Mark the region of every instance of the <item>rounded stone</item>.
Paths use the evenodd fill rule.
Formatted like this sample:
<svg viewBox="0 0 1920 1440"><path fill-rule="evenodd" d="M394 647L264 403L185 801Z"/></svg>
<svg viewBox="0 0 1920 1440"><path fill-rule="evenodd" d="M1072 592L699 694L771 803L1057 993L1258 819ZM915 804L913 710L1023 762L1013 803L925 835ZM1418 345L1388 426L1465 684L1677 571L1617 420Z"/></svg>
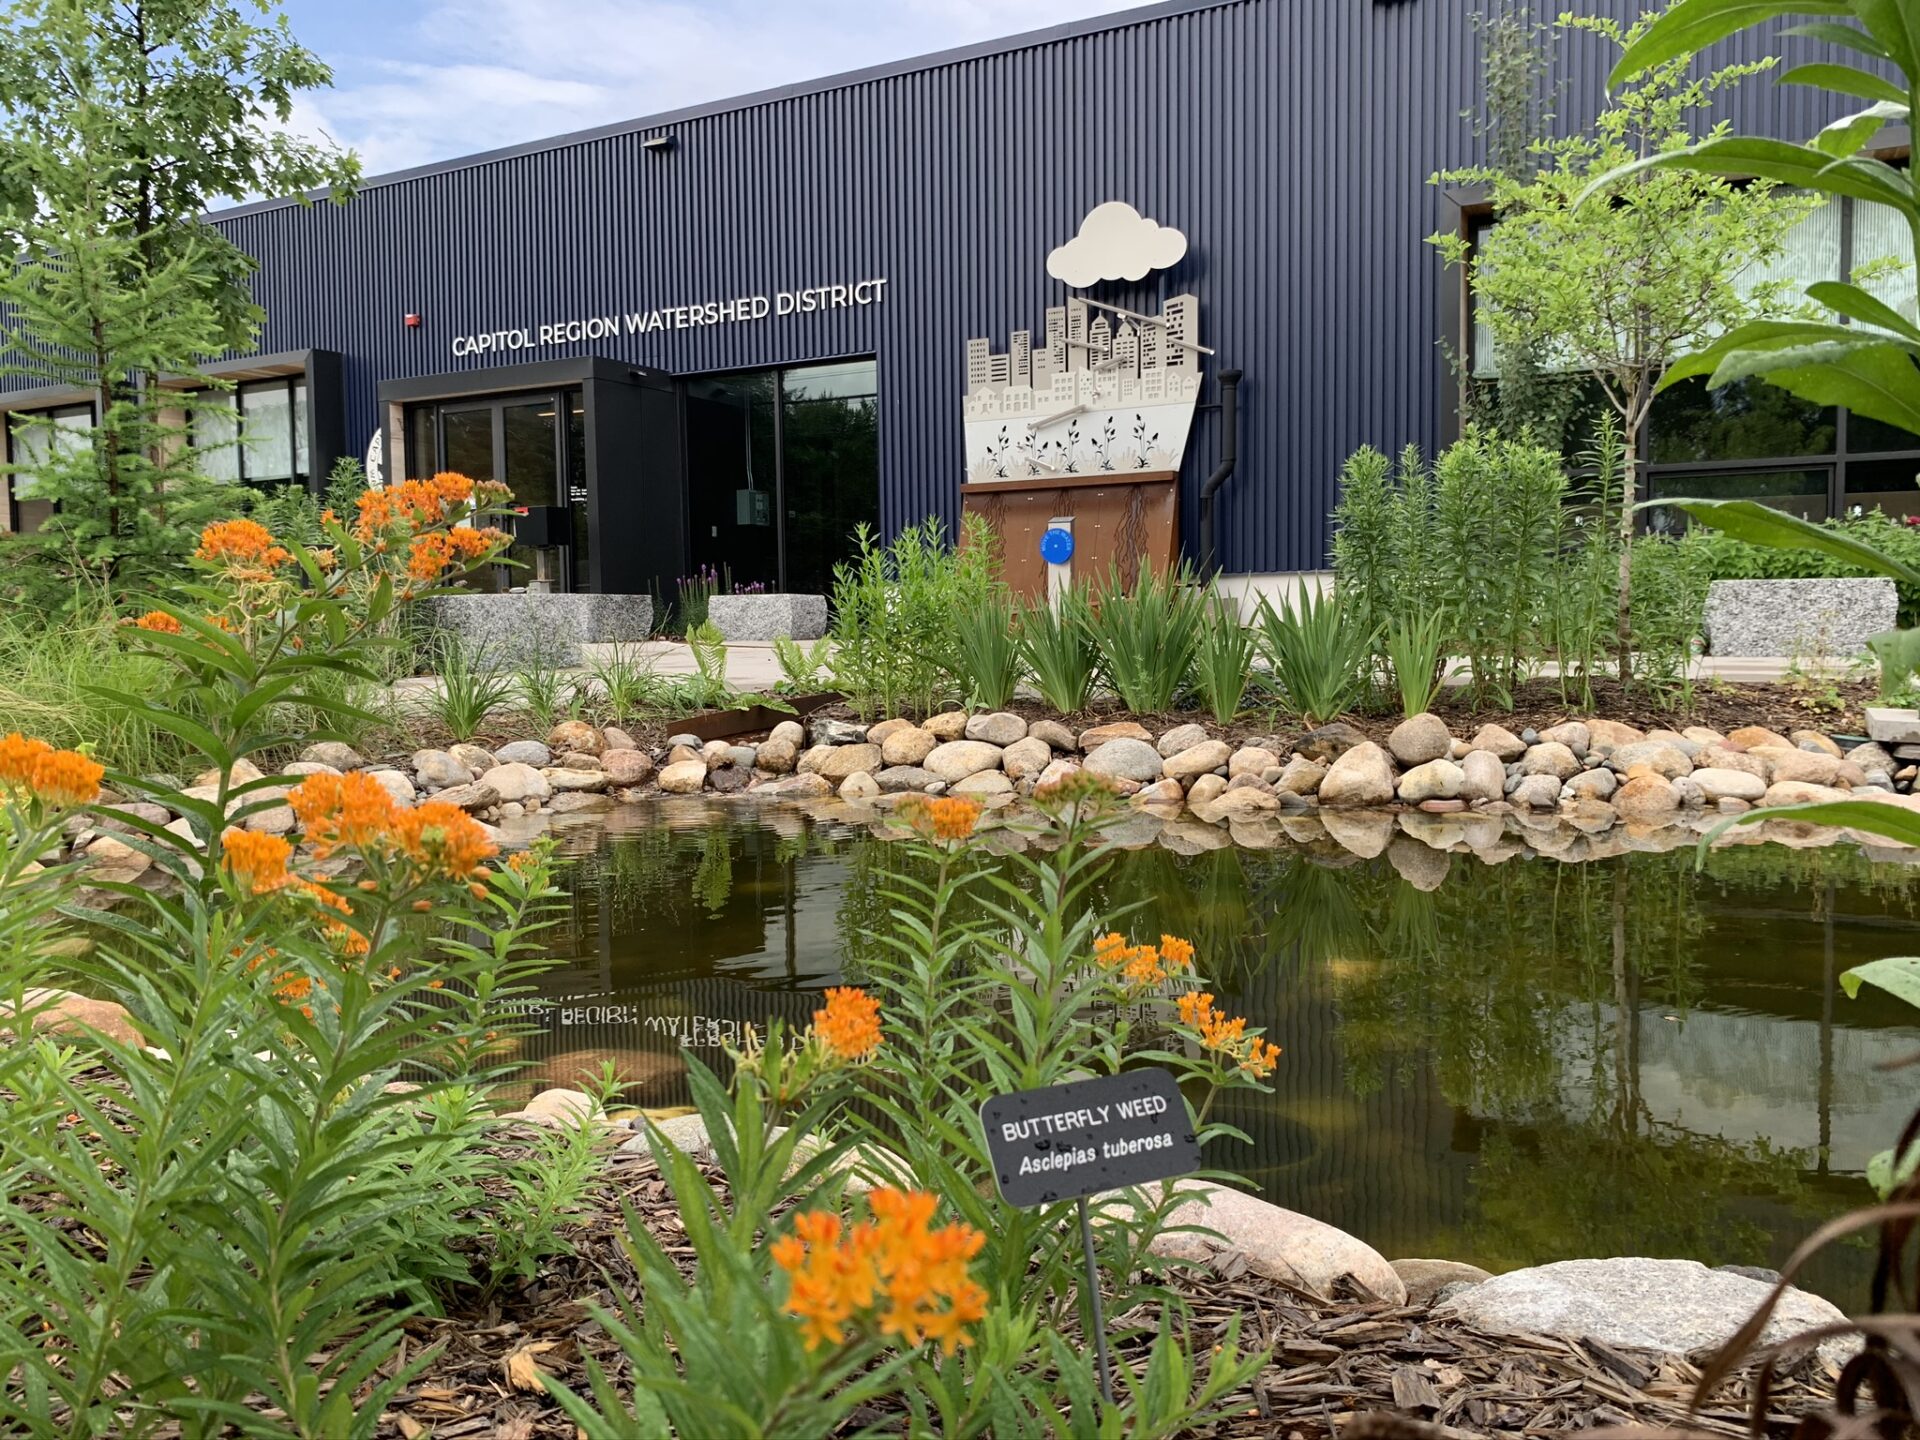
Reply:
<svg viewBox="0 0 1920 1440"><path fill-rule="evenodd" d="M1480 751L1492 754L1503 762L1518 760L1525 752L1528 746L1519 737L1505 727L1492 723L1481 725L1467 743L1468 752Z"/></svg>
<svg viewBox="0 0 1920 1440"><path fill-rule="evenodd" d="M1543 740L1531 746L1518 762L1518 773L1524 776L1547 775L1562 783L1584 768L1568 746L1560 742Z"/></svg>
<svg viewBox="0 0 1920 1440"><path fill-rule="evenodd" d="M1464 771L1449 759L1437 758L1412 767L1399 778L1398 794L1401 799L1414 804L1435 799L1448 800L1456 798L1464 781Z"/></svg>
<svg viewBox="0 0 1920 1440"><path fill-rule="evenodd" d="M1002 754L1002 768L1011 779L1017 780L1039 775L1053 759L1053 751L1045 741L1030 735L1010 744Z"/></svg>
<svg viewBox="0 0 1920 1440"><path fill-rule="evenodd" d="M1186 796L1188 804L1196 808L1216 799L1227 789L1227 781L1217 775L1206 774L1196 778L1188 788Z"/></svg>
<svg viewBox="0 0 1920 1440"><path fill-rule="evenodd" d="M1319 786L1318 797L1322 806L1359 806L1387 804L1395 798L1395 778L1392 764L1381 747L1369 740L1348 749L1332 762Z"/></svg>
<svg viewBox="0 0 1920 1440"><path fill-rule="evenodd" d="M1507 798L1516 808L1540 810L1554 809L1558 804L1562 781L1550 774L1535 774L1520 777L1515 787Z"/></svg>
<svg viewBox="0 0 1920 1440"><path fill-rule="evenodd" d="M1582 721L1567 721L1541 731L1538 736L1541 741L1563 744L1577 756L1584 757L1592 745L1590 727Z"/></svg>
<svg viewBox="0 0 1920 1440"><path fill-rule="evenodd" d="M555 794L601 792L607 789L610 783L609 775L603 770L584 770L565 767L552 767L542 772Z"/></svg>
<svg viewBox="0 0 1920 1440"><path fill-rule="evenodd" d="M1610 753L1607 763L1622 775L1643 766L1666 778L1672 779L1689 774L1694 767L1692 759L1678 747L1663 740L1650 739L1617 747Z"/></svg>
<svg viewBox="0 0 1920 1440"><path fill-rule="evenodd" d="M1204 726L1196 723L1188 723L1170 729L1163 734L1156 743L1156 747L1163 758L1170 758L1209 741L1209 736Z"/></svg>
<svg viewBox="0 0 1920 1440"><path fill-rule="evenodd" d="M920 765L941 742L928 730L908 723L884 736L881 742L882 757L886 765Z"/></svg>
<svg viewBox="0 0 1920 1440"><path fill-rule="evenodd" d="M1809 751L1791 747L1759 746L1750 749L1749 754L1764 761L1768 767L1768 778L1773 782L1792 781L1820 785L1833 785L1842 762L1839 758L1821 751Z"/></svg>
<svg viewBox="0 0 1920 1440"><path fill-rule="evenodd" d="M1122 736L1098 744L1089 750L1083 767L1090 773L1108 778L1145 783L1159 778L1163 772L1163 762L1158 752L1147 739Z"/></svg>
<svg viewBox="0 0 1920 1440"><path fill-rule="evenodd" d="M474 777L472 771L448 751L435 749L424 749L413 753L412 764L419 782L430 789L436 790L471 782Z"/></svg>
<svg viewBox="0 0 1920 1440"><path fill-rule="evenodd" d="M1213 771L1229 763L1232 751L1224 741L1205 739L1194 745L1177 750L1162 761L1162 772L1165 776L1184 782Z"/></svg>
<svg viewBox="0 0 1920 1440"><path fill-rule="evenodd" d="M785 774L792 771L798 758L796 748L790 739L775 736L764 741L757 747L756 764L758 768L774 774Z"/></svg>
<svg viewBox="0 0 1920 1440"><path fill-rule="evenodd" d="M397 804L412 807L419 793L412 780L399 770L384 768L365 772L385 789Z"/></svg>
<svg viewBox="0 0 1920 1440"><path fill-rule="evenodd" d="M607 777L612 784L624 786L642 783L653 773L654 767L651 757L644 752L636 749L614 749L605 752L602 759Z"/></svg>
<svg viewBox="0 0 1920 1440"><path fill-rule="evenodd" d="M836 786L853 774L861 772L871 773L883 768L881 747L868 743L841 745L816 745L801 755L798 765L800 772L818 774Z"/></svg>
<svg viewBox="0 0 1920 1440"><path fill-rule="evenodd" d="M1497 754L1490 750L1472 750L1461 760L1462 784L1457 797L1470 803L1500 800L1504 794L1505 784L1504 768Z"/></svg>
<svg viewBox="0 0 1920 1440"><path fill-rule="evenodd" d="M543 768L552 763L552 753L548 746L538 741L525 740L511 742L501 746L495 752L496 764L518 763L537 768Z"/></svg>
<svg viewBox="0 0 1920 1440"><path fill-rule="evenodd" d="M1589 769L1574 777L1563 786L1562 799L1590 799L1605 800L1614 794L1619 782L1615 774L1606 767Z"/></svg>
<svg viewBox="0 0 1920 1440"><path fill-rule="evenodd" d="M448 752L456 762L466 767L473 776L481 775L498 763L497 757L484 747L468 743L449 745Z"/></svg>
<svg viewBox="0 0 1920 1440"><path fill-rule="evenodd" d="M944 711L928 716L922 723L922 727L932 733L941 742L956 741L964 737L969 718L965 711Z"/></svg>
<svg viewBox="0 0 1920 1440"><path fill-rule="evenodd" d="M913 728L913 722L904 718L896 717L879 722L868 729L865 738L869 743L882 744L891 735L902 729Z"/></svg>
<svg viewBox="0 0 1920 1440"><path fill-rule="evenodd" d="M1163 778L1145 786L1131 798L1131 803L1137 807L1166 806L1178 806L1185 802L1185 793L1179 780L1171 778Z"/></svg>
<svg viewBox="0 0 1920 1440"><path fill-rule="evenodd" d="M1278 752L1266 747L1249 745L1241 748L1233 753L1228 762L1229 779L1242 774L1264 774L1266 770L1281 764Z"/></svg>
<svg viewBox="0 0 1920 1440"><path fill-rule="evenodd" d="M785 720L776 724L769 733L769 740L783 742L792 747L796 755L806 739L805 728L796 721Z"/></svg>
<svg viewBox="0 0 1920 1440"><path fill-rule="evenodd" d="M1082 731L1078 738L1078 745L1081 750L1089 753L1112 740L1127 739L1151 743L1155 737L1145 727L1134 721L1117 721L1094 726Z"/></svg>
<svg viewBox="0 0 1920 1440"><path fill-rule="evenodd" d="M958 796L987 797L1012 793L1013 784L1005 774L997 770L982 769L951 783L950 793Z"/></svg>
<svg viewBox="0 0 1920 1440"><path fill-rule="evenodd" d="M874 779L882 793L924 792L931 785L940 783L932 773L918 766L889 766L876 773Z"/></svg>
<svg viewBox="0 0 1920 1440"><path fill-rule="evenodd" d="M1622 819L1630 823L1664 823L1679 808L1680 800L1667 777L1647 769L1631 776L1613 797L1612 804Z"/></svg>
<svg viewBox="0 0 1920 1440"><path fill-rule="evenodd" d="M988 743L1004 747L1024 738L1028 732L1028 725L1024 717L1005 711L971 715L965 727L964 738Z"/></svg>
<svg viewBox="0 0 1920 1440"><path fill-rule="evenodd" d="M1779 781L1769 785L1760 803L1764 808L1835 802L1854 798L1847 791L1803 781Z"/></svg>
<svg viewBox="0 0 1920 1440"><path fill-rule="evenodd" d="M343 772L364 767L367 761L355 748L342 742L330 741L321 741L308 745L301 753L300 758L305 761L324 764Z"/></svg>
<svg viewBox="0 0 1920 1440"><path fill-rule="evenodd" d="M1589 734L1589 748L1607 753L1620 746L1645 740L1645 732L1627 723L1601 719L1594 719L1586 722Z"/></svg>
<svg viewBox="0 0 1920 1440"><path fill-rule="evenodd" d="M726 740L717 739L706 742L701 748L700 758L711 769L719 766L733 763L731 743Z"/></svg>
<svg viewBox="0 0 1920 1440"><path fill-rule="evenodd" d="M1699 789L1707 803L1716 803L1727 798L1752 803L1761 800L1766 792L1767 784L1765 780L1746 771L1709 766L1695 769L1689 777Z"/></svg>
<svg viewBox="0 0 1920 1440"><path fill-rule="evenodd" d="M1057 720L1045 719L1030 723L1027 737L1043 741L1056 751L1072 752L1078 748L1078 740L1074 730Z"/></svg>
<svg viewBox="0 0 1920 1440"><path fill-rule="evenodd" d="M552 788L545 776L531 765L517 761L503 761L480 777L479 783L493 790L501 802L524 802L529 799L544 800L552 794Z"/></svg>
<svg viewBox="0 0 1920 1440"><path fill-rule="evenodd" d="M553 727L546 742L549 749L557 752L574 751L595 755L602 753L605 748L605 738L599 729L584 721L570 720L560 722Z"/></svg>
<svg viewBox="0 0 1920 1440"><path fill-rule="evenodd" d="M1446 757L1450 751L1452 738L1444 721L1430 712L1421 712L1402 721L1390 734L1386 747L1401 765L1410 767Z"/></svg>
<svg viewBox="0 0 1920 1440"><path fill-rule="evenodd" d="M436 802L453 805L468 812L474 812L487 810L501 803L499 794L492 786L480 781L452 787L435 794L433 798Z"/></svg>
<svg viewBox="0 0 1920 1440"><path fill-rule="evenodd" d="M881 792L879 785L870 773L863 771L851 774L841 784L838 792L840 799L848 801L865 801L878 797Z"/></svg>
<svg viewBox="0 0 1920 1440"><path fill-rule="evenodd" d="M658 777L659 788L666 794L690 794L699 792L705 785L707 774L705 763L695 760L670 764L660 770Z"/></svg>
<svg viewBox="0 0 1920 1440"><path fill-rule="evenodd" d="M1296 755L1291 757L1272 782L1277 790L1301 796L1317 795L1327 773L1327 765ZM1230 763L1229 771L1231 778L1236 779L1255 772L1244 769L1235 771ZM1260 778L1265 779L1267 770L1258 771Z"/></svg>
<svg viewBox="0 0 1920 1440"><path fill-rule="evenodd" d="M1254 787L1245 787L1238 789L1230 788L1212 799L1202 802L1188 801L1195 811L1214 823L1259 814L1270 813L1280 808L1278 799L1270 792Z"/></svg>
<svg viewBox="0 0 1920 1440"><path fill-rule="evenodd" d="M920 765L939 779L951 784L981 771L998 770L1003 753L1000 747L982 741L952 740L938 745L923 758Z"/></svg>
<svg viewBox="0 0 1920 1440"><path fill-rule="evenodd" d="M1391 1266L1406 1286L1408 1304L1423 1304L1436 1298L1443 1288L1455 1285L1476 1285L1492 1278L1490 1272L1468 1263L1438 1259L1409 1258L1390 1261Z"/></svg>

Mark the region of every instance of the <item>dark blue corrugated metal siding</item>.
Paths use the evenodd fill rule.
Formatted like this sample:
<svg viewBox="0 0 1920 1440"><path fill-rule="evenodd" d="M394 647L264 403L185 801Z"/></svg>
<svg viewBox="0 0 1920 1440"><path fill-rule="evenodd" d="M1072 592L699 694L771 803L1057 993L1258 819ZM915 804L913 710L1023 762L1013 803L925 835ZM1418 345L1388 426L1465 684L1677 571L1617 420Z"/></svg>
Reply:
<svg viewBox="0 0 1920 1440"><path fill-rule="evenodd" d="M963 341L1041 325L1045 306L1062 298L1042 262L1093 204L1118 197L1187 232L1193 249L1164 286L1114 287L1098 296L1136 306L1187 288L1200 296L1203 340L1245 371L1241 468L1219 502L1225 568L1258 571L1318 566L1339 462L1357 444L1435 443L1445 378L1438 343L1439 264L1423 240L1441 221L1430 174L1473 158L1478 145L1461 113L1475 101L1478 61L1469 0L1233 0L1103 21L1109 28L670 121L678 149L652 155L637 130L370 186L349 206L244 211L219 223L262 263L256 291L269 316L262 352L321 346L344 353L350 454L365 448L380 380L595 352L686 374L874 353L879 363L883 523L958 510ZM456 334L875 276L889 279L884 305L457 361L448 348ZM1823 122L1815 95L1759 82L1743 86L1728 114L1739 127L1799 137ZM1562 115L1591 115L1600 98L1606 47L1576 36L1564 47ZM1199 422L1186 464L1189 540L1195 487L1218 455L1217 415Z"/></svg>

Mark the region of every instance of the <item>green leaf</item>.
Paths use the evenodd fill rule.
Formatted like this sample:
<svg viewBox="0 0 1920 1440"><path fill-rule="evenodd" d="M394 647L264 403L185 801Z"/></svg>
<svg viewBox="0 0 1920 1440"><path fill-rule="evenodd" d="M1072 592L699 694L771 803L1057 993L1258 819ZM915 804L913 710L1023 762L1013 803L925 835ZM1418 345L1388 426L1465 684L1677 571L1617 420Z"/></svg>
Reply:
<svg viewBox="0 0 1920 1440"><path fill-rule="evenodd" d="M1893 995L1916 1009L1920 1009L1920 957L1907 956L1878 959L1847 970L1839 976L1841 987L1848 998L1857 998L1862 985L1870 984Z"/></svg>
<svg viewBox="0 0 1920 1440"><path fill-rule="evenodd" d="M1920 357L1920 344L1895 336L1868 334L1852 326L1821 320L1763 320L1746 322L1703 349L1674 361L1664 372L1656 390L1662 391L1691 378L1716 376L1732 356L1771 356L1776 365L1786 367L1828 353L1825 347L1847 348L1889 344Z"/></svg>
<svg viewBox="0 0 1920 1440"><path fill-rule="evenodd" d="M1652 155L1607 172L1588 183L1575 201L1582 205L1596 195L1614 192L1622 182L1642 172L1659 169L1689 169L1736 177L1757 177L1822 193L1842 195L1890 206L1904 212L1910 210L1914 201L1899 172L1880 160L1857 156L1839 158L1816 147L1761 137L1727 136L1708 140L1691 147Z"/></svg>
<svg viewBox="0 0 1920 1440"><path fill-rule="evenodd" d="M1890 1148L1877 1154L1870 1159L1866 1168L1866 1177L1882 1201L1889 1198L1894 1190L1911 1179L1920 1165L1920 1141L1910 1146L1904 1160L1896 1168L1894 1151Z"/></svg>
<svg viewBox="0 0 1920 1440"><path fill-rule="evenodd" d="M1888 123L1906 120L1907 106L1876 102L1866 108L1841 117L1827 124L1811 140L1810 145L1819 152L1838 158L1855 156L1870 143Z"/></svg>
<svg viewBox="0 0 1920 1440"><path fill-rule="evenodd" d="M1805 293L1811 298L1837 312L1859 322L1888 330L1920 343L1920 327L1875 296L1853 284L1833 281L1820 281L1808 286Z"/></svg>
<svg viewBox="0 0 1920 1440"><path fill-rule="evenodd" d="M1842 0L1687 0L1668 9L1626 50L1608 78L1609 89L1649 69L1700 50L1739 31L1778 18L1794 15L1850 17L1853 8Z"/></svg>
<svg viewBox="0 0 1920 1440"><path fill-rule="evenodd" d="M1750 500L1725 501L1680 499L1644 503L1679 508L1695 519L1748 543L1779 549L1811 550L1905 583L1920 584L1920 572L1849 535ZM1863 808L1878 809L1887 808L1868 804Z"/></svg>
<svg viewBox="0 0 1920 1440"><path fill-rule="evenodd" d="M1898 629L1879 633L1868 638L1867 643L1880 668L1880 695L1885 700L1906 689L1911 678L1920 668L1920 629Z"/></svg>
<svg viewBox="0 0 1920 1440"><path fill-rule="evenodd" d="M1823 43L1850 50L1874 59L1885 60L1890 58L1885 49L1867 33L1853 26L1829 21L1814 21L1787 28L1780 33L1784 35L1806 37Z"/></svg>
<svg viewBox="0 0 1920 1440"><path fill-rule="evenodd" d="M1906 95L1894 84L1880 76L1850 66L1832 63L1811 63L1797 66L1779 77L1779 83L1806 85L1850 95L1873 102L1882 101L1905 107Z"/></svg>
<svg viewBox="0 0 1920 1440"><path fill-rule="evenodd" d="M1909 0L1851 0L1851 9L1862 26L1884 50L1888 59L1911 79L1920 76L1920 14Z"/></svg>
<svg viewBox="0 0 1920 1440"><path fill-rule="evenodd" d="M1900 341L1884 337L1870 342L1833 343L1776 353L1735 351L1722 361L1709 382L1712 389L1756 375L1803 398L1825 405L1841 405L1907 431L1920 430L1920 372Z"/></svg>

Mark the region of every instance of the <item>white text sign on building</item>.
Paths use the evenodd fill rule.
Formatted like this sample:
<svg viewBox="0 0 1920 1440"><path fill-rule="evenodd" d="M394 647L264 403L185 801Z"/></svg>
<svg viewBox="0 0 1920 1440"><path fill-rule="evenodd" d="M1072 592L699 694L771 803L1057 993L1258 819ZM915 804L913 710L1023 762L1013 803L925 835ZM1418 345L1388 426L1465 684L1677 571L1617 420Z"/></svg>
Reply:
<svg viewBox="0 0 1920 1440"><path fill-rule="evenodd" d="M762 320L767 318L881 304L887 279L882 277L639 310L603 313L456 336L451 347L455 357L503 353L546 346L598 340L617 335L636 335Z"/></svg>

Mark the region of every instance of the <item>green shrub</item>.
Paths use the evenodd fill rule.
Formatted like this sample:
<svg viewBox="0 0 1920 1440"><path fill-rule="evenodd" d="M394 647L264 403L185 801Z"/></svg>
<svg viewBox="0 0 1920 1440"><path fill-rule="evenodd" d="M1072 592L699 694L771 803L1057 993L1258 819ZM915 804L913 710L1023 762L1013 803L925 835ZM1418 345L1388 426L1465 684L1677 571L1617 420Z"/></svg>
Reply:
<svg viewBox="0 0 1920 1440"><path fill-rule="evenodd" d="M1020 677L1020 658L1013 603L1003 587L997 587L956 614L958 653L967 690L966 703L992 710L1003 709L1012 699Z"/></svg>
<svg viewBox="0 0 1920 1440"><path fill-rule="evenodd" d="M1322 724L1350 710L1366 692L1376 637L1375 626L1333 588L1320 594L1310 582L1302 580L1294 597L1283 595L1277 607L1263 594L1257 615L1280 706L1307 724Z"/></svg>
<svg viewBox="0 0 1920 1440"><path fill-rule="evenodd" d="M1252 679L1258 641L1255 632L1242 622L1237 598L1214 594L1207 599L1193 666L1193 687L1218 724L1228 725L1240 712Z"/></svg>
<svg viewBox="0 0 1920 1440"><path fill-rule="evenodd" d="M955 618L979 602L990 590L996 567L990 530L981 516L967 515L959 546L949 545L943 524L936 517L904 529L889 545L881 545L864 525L856 531L857 556L834 570L832 636L835 648L831 666L834 684L863 719L912 710L925 715L967 689Z"/></svg>
<svg viewBox="0 0 1920 1440"><path fill-rule="evenodd" d="M511 672L493 668L485 654L475 652L451 636L442 637L435 654L433 684L424 690L422 704L426 714L448 732L454 742L469 742L484 728L489 716L507 710L521 692L517 677Z"/></svg>
<svg viewBox="0 0 1920 1440"><path fill-rule="evenodd" d="M1638 676L1659 695L1687 703L1693 694L1691 665L1702 631L1707 590L1712 578L1703 548L1665 537L1649 536L1636 539L1632 552L1632 640Z"/></svg>
<svg viewBox="0 0 1920 1440"><path fill-rule="evenodd" d="M1186 686L1205 619L1206 596L1187 571L1163 574L1145 566L1130 591L1122 583L1116 566L1091 602L1090 629L1100 656L1101 673L1129 710L1145 716L1169 711Z"/></svg>
<svg viewBox="0 0 1920 1440"><path fill-rule="evenodd" d="M164 678L164 666L152 656L128 649L118 620L103 606L52 619L19 611L0 617L0 733L16 730L40 736L61 747L84 748L95 757L117 768L138 772L177 771L189 764L190 751L177 737L152 725L114 695L151 693Z"/></svg>
<svg viewBox="0 0 1920 1440"><path fill-rule="evenodd" d="M1084 586L1072 586L1062 593L1057 607L1042 601L1023 604L1018 608L1018 642L1020 659L1046 704L1062 714L1077 714L1086 708L1098 672L1100 655L1091 630L1090 602Z"/></svg>
<svg viewBox="0 0 1920 1440"><path fill-rule="evenodd" d="M1446 612L1434 611L1423 617L1396 617L1389 622L1385 646L1399 696L1402 715L1408 717L1430 710L1442 687L1446 640L1449 633Z"/></svg>

